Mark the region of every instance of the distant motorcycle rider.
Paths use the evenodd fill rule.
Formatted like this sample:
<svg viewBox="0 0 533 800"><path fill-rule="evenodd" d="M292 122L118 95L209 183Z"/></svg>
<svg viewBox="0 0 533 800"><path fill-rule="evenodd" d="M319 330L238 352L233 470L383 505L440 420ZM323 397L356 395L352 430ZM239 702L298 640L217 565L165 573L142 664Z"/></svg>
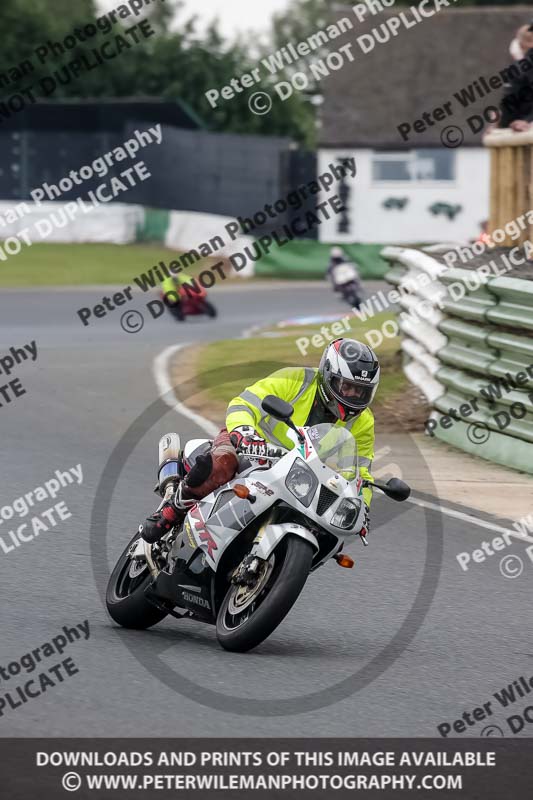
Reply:
<svg viewBox="0 0 533 800"><path fill-rule="evenodd" d="M335 267L347 261L346 257L342 248L338 247L332 247L330 251L330 258L326 273L326 278L332 281L332 274Z"/></svg>
<svg viewBox="0 0 533 800"><path fill-rule="evenodd" d="M182 272L175 276L169 276L164 279L161 286L163 294L168 296L169 301L172 301L176 292L178 293L183 286L190 285L194 288L194 278L185 272Z"/></svg>
<svg viewBox="0 0 533 800"><path fill-rule="evenodd" d="M326 278L330 280L334 291L340 291L342 286L346 281L339 282L338 277L340 273L339 268L345 265L350 271L350 281L356 286L358 293L361 293L361 279L356 265L347 258L341 247L333 247L330 252L330 259L326 273Z"/></svg>
<svg viewBox="0 0 533 800"><path fill-rule="evenodd" d="M372 348L355 340L339 338L325 348L318 368L294 367L282 368L247 388L230 402L226 416L226 427L215 439L210 453L199 457L189 473L182 482L173 501L167 503L141 526L143 537L150 542L156 541L184 518L188 507L234 477L238 467L237 451L259 460L267 454L267 442L291 450L295 445L288 436L287 426L268 415L262 408L262 400L268 395L275 395L291 404L294 409L293 422L299 427L328 423L346 428L356 440L359 458L360 477L372 481L370 470L374 454L374 417L369 407L375 396L380 381L380 364ZM369 530L372 489L367 487L363 491L365 506L365 521L362 535L366 536Z"/></svg>

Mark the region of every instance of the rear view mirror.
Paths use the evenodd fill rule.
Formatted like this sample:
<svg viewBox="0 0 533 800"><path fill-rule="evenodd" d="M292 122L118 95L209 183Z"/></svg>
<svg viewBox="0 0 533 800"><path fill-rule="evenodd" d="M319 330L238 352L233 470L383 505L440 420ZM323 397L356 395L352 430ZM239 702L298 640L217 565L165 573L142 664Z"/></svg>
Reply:
<svg viewBox="0 0 533 800"><path fill-rule="evenodd" d="M397 478L391 478L386 485L386 493L388 497L396 501L401 502L409 498L412 489L403 481Z"/></svg>
<svg viewBox="0 0 533 800"><path fill-rule="evenodd" d="M262 409L271 416L279 420L286 422L291 419L294 412L293 406L287 402L273 395L267 395L262 401Z"/></svg>
<svg viewBox="0 0 533 800"><path fill-rule="evenodd" d="M404 501L409 498L412 489L403 481L397 478L391 478L386 484L376 481L363 481L363 485L376 488L383 492L388 497L393 500L400 502Z"/></svg>

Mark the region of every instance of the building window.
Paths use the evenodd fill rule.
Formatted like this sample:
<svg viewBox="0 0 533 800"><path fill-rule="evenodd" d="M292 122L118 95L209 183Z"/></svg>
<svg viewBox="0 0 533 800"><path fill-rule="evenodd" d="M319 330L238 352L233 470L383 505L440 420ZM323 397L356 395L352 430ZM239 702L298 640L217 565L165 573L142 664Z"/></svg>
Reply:
<svg viewBox="0 0 533 800"><path fill-rule="evenodd" d="M419 183L441 181L453 181L455 177L455 152L449 149L428 148L408 151L384 152L374 152L372 159L372 178L374 182L415 182Z"/></svg>

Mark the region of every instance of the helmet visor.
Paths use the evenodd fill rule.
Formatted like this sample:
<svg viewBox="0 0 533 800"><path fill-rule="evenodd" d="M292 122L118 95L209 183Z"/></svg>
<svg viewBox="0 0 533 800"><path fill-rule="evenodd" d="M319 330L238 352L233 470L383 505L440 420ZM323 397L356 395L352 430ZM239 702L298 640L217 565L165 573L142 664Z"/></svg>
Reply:
<svg viewBox="0 0 533 800"><path fill-rule="evenodd" d="M363 384L337 376L331 378L331 389L337 399L344 405L349 408L356 409L365 408L369 405L373 398L377 387L367 384Z"/></svg>

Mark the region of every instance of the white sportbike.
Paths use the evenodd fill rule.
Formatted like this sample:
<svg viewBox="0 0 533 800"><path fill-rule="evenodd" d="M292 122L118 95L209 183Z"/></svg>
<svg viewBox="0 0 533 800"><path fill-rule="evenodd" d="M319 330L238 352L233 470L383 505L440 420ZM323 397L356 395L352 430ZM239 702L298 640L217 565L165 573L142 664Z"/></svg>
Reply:
<svg viewBox="0 0 533 800"><path fill-rule="evenodd" d="M257 646L277 628L298 598L310 573L332 558L342 566L353 566L353 560L343 552L344 545L361 535L364 520L363 487L372 485L399 502L408 498L411 489L395 477L386 484L363 481L359 475L356 440L345 428L326 423L299 429L292 423L293 406L272 395L262 401L264 413L287 424L294 447L289 450L270 446L264 462L241 455L237 476L189 509L183 524L171 530L157 544L149 544L136 534L119 559L110 578L106 600L111 618L122 626L146 630L170 614L179 619L189 617L215 625L218 641L224 649L244 652ZM183 464L191 465L197 456L211 447L208 439L189 442L182 453L178 433L161 437L159 490L164 502L172 497L184 473Z"/></svg>

